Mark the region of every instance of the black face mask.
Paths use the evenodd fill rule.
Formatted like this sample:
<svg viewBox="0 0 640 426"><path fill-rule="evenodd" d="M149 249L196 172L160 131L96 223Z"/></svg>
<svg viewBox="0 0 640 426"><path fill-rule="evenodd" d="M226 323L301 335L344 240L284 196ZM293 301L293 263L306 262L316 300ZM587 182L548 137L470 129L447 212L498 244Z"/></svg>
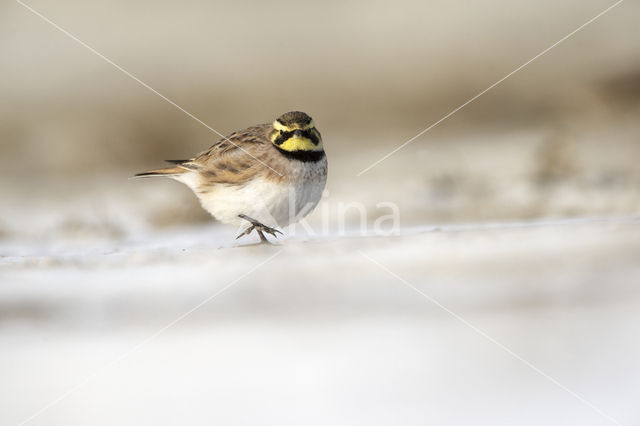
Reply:
<svg viewBox="0 0 640 426"><path fill-rule="evenodd" d="M313 144L317 146L319 143L319 139L316 134L312 129L307 129L305 130L282 131L278 137L274 140L274 144L278 146L282 145L285 141L294 136L302 137L311 140Z"/></svg>

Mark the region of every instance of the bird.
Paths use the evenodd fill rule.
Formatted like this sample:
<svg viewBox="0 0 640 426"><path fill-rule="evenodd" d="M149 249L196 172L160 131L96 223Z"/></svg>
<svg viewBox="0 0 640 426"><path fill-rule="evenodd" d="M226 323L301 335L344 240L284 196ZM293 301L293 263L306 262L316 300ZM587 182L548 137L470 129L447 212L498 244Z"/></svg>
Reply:
<svg viewBox="0 0 640 426"><path fill-rule="evenodd" d="M282 233L279 229L302 219L313 210L321 199L326 184L328 165L321 135L310 116L300 111L291 111L281 115L272 122L253 126L234 132L215 143L210 148L187 160L165 160L173 166L135 174L136 178L169 177L186 185L195 193L204 209L220 222L240 227L248 222L248 226L236 239L256 231L262 243L269 242L264 234L270 234L275 238Z"/></svg>

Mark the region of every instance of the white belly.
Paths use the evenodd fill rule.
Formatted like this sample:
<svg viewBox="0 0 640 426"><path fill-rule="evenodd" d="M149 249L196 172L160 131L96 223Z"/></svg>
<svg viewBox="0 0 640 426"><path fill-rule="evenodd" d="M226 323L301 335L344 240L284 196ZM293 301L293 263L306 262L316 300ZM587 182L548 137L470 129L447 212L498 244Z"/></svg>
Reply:
<svg viewBox="0 0 640 426"><path fill-rule="evenodd" d="M236 225L247 225L246 221L238 217L239 214L244 214L268 226L275 227L283 227L300 220L313 210L321 198L326 181L326 162L322 165L324 169L320 172L320 164L311 165L307 163L300 166L299 175L292 182L286 183L276 182L265 179L255 179L241 186L219 185L212 188L210 192L198 194L200 200L203 207L221 222Z"/></svg>

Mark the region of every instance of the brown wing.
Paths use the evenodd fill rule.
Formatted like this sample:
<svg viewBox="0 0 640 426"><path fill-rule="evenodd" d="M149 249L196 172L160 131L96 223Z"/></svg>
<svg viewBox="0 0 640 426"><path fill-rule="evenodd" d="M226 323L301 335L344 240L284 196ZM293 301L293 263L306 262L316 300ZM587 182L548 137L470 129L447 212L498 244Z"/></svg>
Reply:
<svg viewBox="0 0 640 426"><path fill-rule="evenodd" d="M238 184L250 180L265 169L260 159L264 157L264 153L271 144L266 135L272 125L264 124L233 133L226 138L221 140L194 158L180 165L198 171L203 177L206 185L223 184Z"/></svg>

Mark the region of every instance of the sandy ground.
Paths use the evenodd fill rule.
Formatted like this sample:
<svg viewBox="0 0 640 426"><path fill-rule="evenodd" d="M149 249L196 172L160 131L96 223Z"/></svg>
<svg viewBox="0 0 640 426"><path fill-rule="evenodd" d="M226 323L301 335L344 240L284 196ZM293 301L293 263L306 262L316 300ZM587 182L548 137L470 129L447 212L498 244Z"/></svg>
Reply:
<svg viewBox="0 0 640 426"><path fill-rule="evenodd" d="M0 388L0 424L19 424L59 397L64 398L26 424L68 425L107 424L403 424L613 424L606 414L627 425L640 423L636 394L640 381L640 346L636 337L640 319L640 219L631 218L520 222L403 229L400 236L291 237L274 246L235 245L232 231L214 226L175 230L118 243L50 249L12 246L15 255L1 259ZM494 339L528 362L529 366L489 339ZM560 385L588 401L581 401Z"/></svg>

